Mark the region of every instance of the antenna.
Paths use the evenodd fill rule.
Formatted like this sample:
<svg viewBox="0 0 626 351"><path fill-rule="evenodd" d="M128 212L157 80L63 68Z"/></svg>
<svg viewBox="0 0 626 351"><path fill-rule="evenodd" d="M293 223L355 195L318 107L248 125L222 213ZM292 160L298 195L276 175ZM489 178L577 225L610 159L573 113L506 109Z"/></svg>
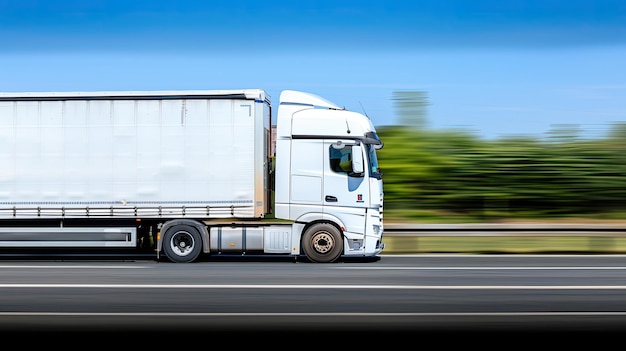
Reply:
<svg viewBox="0 0 626 351"><path fill-rule="evenodd" d="M369 118L369 117L363 106L359 100L359 104L361 107L365 116Z"/></svg>

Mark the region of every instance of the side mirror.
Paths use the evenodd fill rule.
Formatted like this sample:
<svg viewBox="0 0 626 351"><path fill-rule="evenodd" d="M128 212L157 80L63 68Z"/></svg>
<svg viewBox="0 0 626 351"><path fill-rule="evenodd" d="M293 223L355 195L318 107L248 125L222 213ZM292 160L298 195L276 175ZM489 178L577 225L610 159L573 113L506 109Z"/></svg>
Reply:
<svg viewBox="0 0 626 351"><path fill-rule="evenodd" d="M364 171L364 162L362 152L360 145L353 145L352 148L352 171L357 174L362 174Z"/></svg>

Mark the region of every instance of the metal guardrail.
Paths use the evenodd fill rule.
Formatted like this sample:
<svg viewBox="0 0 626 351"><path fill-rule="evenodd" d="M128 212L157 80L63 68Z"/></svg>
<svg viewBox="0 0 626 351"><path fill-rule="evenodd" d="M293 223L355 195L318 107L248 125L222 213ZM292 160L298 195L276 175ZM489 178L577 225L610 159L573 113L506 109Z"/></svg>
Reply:
<svg viewBox="0 0 626 351"><path fill-rule="evenodd" d="M582 237L592 237L596 236L609 237L613 236L618 237L626 237L626 223L569 223L565 224L545 223L505 223L507 224L493 223L445 224L418 224L396 223L385 223L384 229L386 237L455 236L460 236L464 237L471 236L489 236L493 237L520 236L548 237L555 236Z"/></svg>
<svg viewBox="0 0 626 351"><path fill-rule="evenodd" d="M580 253L607 254L626 253L626 222L621 223L525 223L437 224L385 223L384 229L385 243L384 253L390 254L417 253L471 253L475 254L496 253Z"/></svg>

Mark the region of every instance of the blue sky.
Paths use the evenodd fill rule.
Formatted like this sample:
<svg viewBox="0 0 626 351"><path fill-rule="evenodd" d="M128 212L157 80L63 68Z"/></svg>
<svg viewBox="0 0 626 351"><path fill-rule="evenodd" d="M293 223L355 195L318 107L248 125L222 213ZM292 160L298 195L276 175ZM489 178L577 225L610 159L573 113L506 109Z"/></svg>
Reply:
<svg viewBox="0 0 626 351"><path fill-rule="evenodd" d="M175 90L261 88L267 90L276 106L281 89L293 89L314 92L346 108L367 113L376 126L401 124L392 100L393 91L426 91L430 105L426 110L429 129L463 129L485 138L515 135L547 136L555 128L574 125L586 136L601 136L613 123L626 122L626 0L505 0L323 1L260 1L56 0L0 0L0 91Z"/></svg>

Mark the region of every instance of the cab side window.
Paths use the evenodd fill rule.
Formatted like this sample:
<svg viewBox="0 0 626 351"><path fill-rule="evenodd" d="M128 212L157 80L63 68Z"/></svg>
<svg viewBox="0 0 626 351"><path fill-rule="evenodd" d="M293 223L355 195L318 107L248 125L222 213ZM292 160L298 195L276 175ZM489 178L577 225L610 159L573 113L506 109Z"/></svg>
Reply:
<svg viewBox="0 0 626 351"><path fill-rule="evenodd" d="M343 148L338 150L331 147L329 148L330 156L330 165L332 170L339 173L348 173L352 172L352 148L348 147Z"/></svg>

